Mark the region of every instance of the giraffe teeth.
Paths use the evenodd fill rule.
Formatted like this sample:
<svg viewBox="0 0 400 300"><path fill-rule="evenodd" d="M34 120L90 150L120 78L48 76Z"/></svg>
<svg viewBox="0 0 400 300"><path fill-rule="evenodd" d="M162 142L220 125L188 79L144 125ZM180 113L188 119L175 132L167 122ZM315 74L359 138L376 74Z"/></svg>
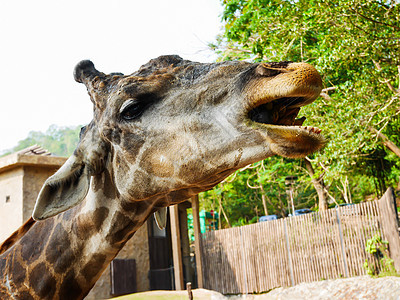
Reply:
<svg viewBox="0 0 400 300"><path fill-rule="evenodd" d="M299 127L310 132L311 133L319 134L323 131L322 130L316 127L306 126L301 126L303 127Z"/></svg>

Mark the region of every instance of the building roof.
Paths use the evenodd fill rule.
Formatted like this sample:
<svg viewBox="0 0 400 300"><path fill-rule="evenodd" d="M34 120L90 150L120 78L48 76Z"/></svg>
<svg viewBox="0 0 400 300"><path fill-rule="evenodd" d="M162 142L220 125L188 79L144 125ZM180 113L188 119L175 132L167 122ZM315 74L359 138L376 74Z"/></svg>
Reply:
<svg viewBox="0 0 400 300"><path fill-rule="evenodd" d="M28 147L17 152L15 153L26 155L43 155L45 156L49 155L53 155L46 149L45 149L38 145L35 145Z"/></svg>
<svg viewBox="0 0 400 300"><path fill-rule="evenodd" d="M53 167L59 167L68 159L65 157L53 156L50 152L43 148L37 145L35 145L19 151L0 158L0 173L13 168L21 166L30 166Z"/></svg>

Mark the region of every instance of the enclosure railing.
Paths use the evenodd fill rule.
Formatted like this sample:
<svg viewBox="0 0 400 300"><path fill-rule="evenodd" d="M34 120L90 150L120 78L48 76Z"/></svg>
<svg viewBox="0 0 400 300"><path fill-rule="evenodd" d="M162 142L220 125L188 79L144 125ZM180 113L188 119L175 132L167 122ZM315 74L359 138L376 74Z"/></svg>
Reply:
<svg viewBox="0 0 400 300"><path fill-rule="evenodd" d="M394 261L396 269L400 271L400 242L398 230L398 222L393 192L390 188L380 200L332 209L300 216L286 218L239 227L208 232L202 235L202 259L204 288L215 290L225 294L254 293L264 292L277 287L291 286L303 282L308 282L326 279L357 276L366 274L363 264L367 258L372 259L370 255L365 252L366 241L377 234L389 241L390 254Z"/></svg>

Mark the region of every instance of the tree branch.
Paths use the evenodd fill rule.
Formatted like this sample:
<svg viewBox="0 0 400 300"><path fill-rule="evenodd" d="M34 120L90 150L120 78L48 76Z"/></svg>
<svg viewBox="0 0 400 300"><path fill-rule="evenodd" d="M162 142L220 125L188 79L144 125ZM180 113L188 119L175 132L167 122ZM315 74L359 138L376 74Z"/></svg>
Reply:
<svg viewBox="0 0 400 300"><path fill-rule="evenodd" d="M395 154L399 157L400 157L400 148L395 145L394 143L389 140L387 136L382 133L374 128L370 127L370 130L378 135L376 136L378 137L382 140L384 145Z"/></svg>
<svg viewBox="0 0 400 300"><path fill-rule="evenodd" d="M391 27L399 31L400 29L400 27L394 26L396 25L391 25L386 23L380 22L366 16L360 13L354 9L352 9L355 13L363 18L368 20L374 23L379 24L386 26Z"/></svg>
<svg viewBox="0 0 400 300"><path fill-rule="evenodd" d="M333 87L330 87L322 89L321 93L322 92L324 93L337 89L337 87L335 86L331 86Z"/></svg>
<svg viewBox="0 0 400 300"><path fill-rule="evenodd" d="M321 92L320 95L321 97L328 101L331 101L333 99L326 93Z"/></svg>
<svg viewBox="0 0 400 300"><path fill-rule="evenodd" d="M383 83L385 83L388 87L393 93L398 94L400 91L400 82L399 85L399 90L397 90L391 85L393 84L391 84L389 79L385 79ZM379 63L376 61L372 59L372 60L376 67L379 71L382 71L382 69ZM399 72L399 79L400 77L400 66L398 66Z"/></svg>

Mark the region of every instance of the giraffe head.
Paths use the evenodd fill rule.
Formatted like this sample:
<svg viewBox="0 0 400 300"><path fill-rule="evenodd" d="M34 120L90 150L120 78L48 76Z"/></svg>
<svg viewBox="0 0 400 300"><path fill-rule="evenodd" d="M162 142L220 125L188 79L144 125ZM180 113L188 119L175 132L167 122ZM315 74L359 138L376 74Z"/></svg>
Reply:
<svg viewBox="0 0 400 300"><path fill-rule="evenodd" d="M276 154L287 157L302 157L320 149L325 143L319 129L312 127L301 127L303 119L296 119L301 106L311 103L320 93L322 84L320 76L313 67L305 63L292 63L288 62L255 64L244 62L230 62L203 64L184 60L177 56L162 56L149 62L131 75L116 73L106 75L96 70L92 62L83 60L76 67L74 73L75 80L85 84L94 105L94 117L92 122L82 129L80 142L74 153L60 170L46 182L38 198L33 217L37 219L45 219L69 208L83 200L88 190L91 176L106 173L115 195L125 201L138 201L163 199L165 205L178 202L212 187L237 169Z"/></svg>

